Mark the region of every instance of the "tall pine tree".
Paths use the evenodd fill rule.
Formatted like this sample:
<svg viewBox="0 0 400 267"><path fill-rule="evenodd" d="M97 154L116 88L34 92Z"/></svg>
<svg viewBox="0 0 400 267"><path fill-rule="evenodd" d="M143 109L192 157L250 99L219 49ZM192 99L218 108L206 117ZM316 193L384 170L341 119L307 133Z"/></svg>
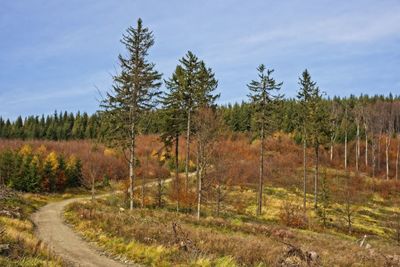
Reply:
<svg viewBox="0 0 400 267"><path fill-rule="evenodd" d="M101 104L103 111L104 118L107 124L105 133L101 136L106 140L110 146L117 147L123 150L126 156L129 167L129 172L130 184L129 188L130 200L130 209L133 209L133 187L135 172L135 157L136 137L138 133L138 123L145 112L155 107L156 103L156 98L160 93L159 88L161 84L160 80L162 75L155 70L155 64L147 61L148 51L153 45L154 41L153 33L147 28L142 26L142 20L138 19L136 28L130 27L127 30L121 41L125 46L127 50L127 56L119 56L120 73L113 77L114 82L113 87Z"/></svg>
<svg viewBox="0 0 400 267"><path fill-rule="evenodd" d="M254 109L255 128L258 132L260 140L260 152L259 175L259 181L257 199L257 216L261 215L262 209L263 192L264 174L264 147L265 137L267 133L273 131L274 122L272 118L277 102L283 97L277 93L281 88L283 83L278 83L271 76L274 70L266 69L262 63L257 69L258 73L258 80L252 80L247 86L250 91L249 97Z"/></svg>
<svg viewBox="0 0 400 267"><path fill-rule="evenodd" d="M309 132L309 125L308 123L311 115L310 104L311 98L313 93L315 89L316 83L312 81L311 76L306 68L302 74L302 77L299 78L299 82L300 88L298 93L297 98L300 104L300 112L297 113L297 128L301 135L303 144L303 207L306 212L306 194L307 190L306 186L307 178L307 172L306 168L307 166L306 155L307 143L307 139Z"/></svg>

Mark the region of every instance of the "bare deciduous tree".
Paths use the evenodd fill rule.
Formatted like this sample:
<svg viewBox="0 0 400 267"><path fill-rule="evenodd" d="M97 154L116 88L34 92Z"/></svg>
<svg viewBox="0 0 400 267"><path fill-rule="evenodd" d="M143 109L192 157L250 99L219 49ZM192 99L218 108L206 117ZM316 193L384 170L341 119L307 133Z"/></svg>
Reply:
<svg viewBox="0 0 400 267"><path fill-rule="evenodd" d="M212 157L213 151L215 147L214 145L219 132L221 123L220 119L215 112L210 108L204 107L199 109L195 116L194 123L196 130L197 152L198 150L198 170L197 193L197 218L200 219L203 193L204 181L205 177L207 177L207 173L212 165Z"/></svg>

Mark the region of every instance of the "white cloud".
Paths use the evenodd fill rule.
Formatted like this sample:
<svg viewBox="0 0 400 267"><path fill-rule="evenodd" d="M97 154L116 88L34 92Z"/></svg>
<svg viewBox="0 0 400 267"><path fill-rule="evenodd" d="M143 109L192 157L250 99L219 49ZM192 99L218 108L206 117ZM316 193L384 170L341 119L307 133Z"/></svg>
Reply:
<svg viewBox="0 0 400 267"><path fill-rule="evenodd" d="M300 21L291 22L284 25L276 25L272 30L259 32L255 34L243 37L238 41L243 45L255 45L264 44L270 42L294 42L292 44L314 42L319 42L335 44L347 44L379 41L385 38L396 37L400 37L400 8L396 7L392 9L379 12L359 13L348 13L333 17L316 17L306 18Z"/></svg>

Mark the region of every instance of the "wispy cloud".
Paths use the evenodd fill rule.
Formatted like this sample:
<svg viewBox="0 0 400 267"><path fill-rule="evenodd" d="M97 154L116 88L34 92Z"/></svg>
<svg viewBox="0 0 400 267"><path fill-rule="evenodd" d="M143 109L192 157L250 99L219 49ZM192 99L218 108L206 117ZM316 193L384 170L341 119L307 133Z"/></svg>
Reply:
<svg viewBox="0 0 400 267"><path fill-rule="evenodd" d="M150 53L151 61L155 62L158 70L164 73L164 78L168 78L181 57L190 49L216 71L222 103L246 99L246 83L254 78L256 66L261 63L276 69L275 78L284 82L284 92L290 96L296 92L298 75L305 68L309 68L315 80L330 94L344 94L362 92L371 93L380 92L379 88L400 87L399 73L400 5L399 0L357 0L353 1L313 0L268 1L260 0L246 2L235 0L193 2L180 0L172 0L164 3L156 0L144 1L121 0L117 4L108 0L87 0L53 1L40 0L33 2L4 1L0 3L0 116L14 116L20 114L34 114L62 109L95 111L97 104L97 86L103 91L111 86L110 72L114 75L117 55L124 50L119 40L123 31L139 17L154 31L156 42Z"/></svg>
<svg viewBox="0 0 400 267"><path fill-rule="evenodd" d="M279 25L271 30L262 31L258 33L246 36L237 41L242 45L258 45L270 42L276 42L297 45L300 43L314 43L319 42L333 44L347 44L373 42L381 41L385 38L400 37L400 8L397 7L380 13L368 14L345 14L333 17L321 17L306 19L299 21L290 21L284 25Z"/></svg>

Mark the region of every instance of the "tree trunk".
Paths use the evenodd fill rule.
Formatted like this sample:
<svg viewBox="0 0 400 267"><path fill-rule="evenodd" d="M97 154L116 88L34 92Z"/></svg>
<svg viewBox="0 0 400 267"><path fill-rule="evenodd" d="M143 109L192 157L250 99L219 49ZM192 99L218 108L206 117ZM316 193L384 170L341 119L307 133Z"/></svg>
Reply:
<svg viewBox="0 0 400 267"><path fill-rule="evenodd" d="M199 168L198 180L197 199L197 218L199 221L201 213L202 189L202 174L203 176L202 169L203 165L202 167L203 162L202 158L200 159L202 152L203 154L203 149L200 143L199 148L199 156L198 154L199 161L201 165Z"/></svg>
<svg viewBox="0 0 400 267"><path fill-rule="evenodd" d="M133 134L132 137L130 149L130 153L129 170L130 183L129 187L130 203L130 210L133 210L133 204L134 178L135 157L135 137ZM132 125L132 133L134 132L133 127Z"/></svg>
<svg viewBox="0 0 400 267"><path fill-rule="evenodd" d="M92 175L92 179L91 192L92 197L91 195L91 198L93 202L95 198L95 175Z"/></svg>
<svg viewBox="0 0 400 267"><path fill-rule="evenodd" d="M198 182L198 195L197 212L197 219L200 219L201 211L201 204L202 188L202 178L200 174Z"/></svg>
<svg viewBox="0 0 400 267"><path fill-rule="evenodd" d="M191 111L189 108L187 119L187 124L186 143L186 150L185 169L185 191L186 195L188 193L189 175L189 166L190 148L190 139L191 121Z"/></svg>
<svg viewBox="0 0 400 267"><path fill-rule="evenodd" d="M177 133L175 137L175 182L176 198L177 203L176 204L177 212L179 212L179 199L180 195L179 180L179 133Z"/></svg>
<svg viewBox="0 0 400 267"><path fill-rule="evenodd" d="M220 184L218 184L217 187L217 213L216 211L218 217L220 214L221 197L221 191Z"/></svg>
<svg viewBox="0 0 400 267"><path fill-rule="evenodd" d="M347 136L348 138L347 133L347 128L345 131L345 149L344 162L344 166L346 171L347 169L347 160L348 162L347 157Z"/></svg>
<svg viewBox="0 0 400 267"><path fill-rule="evenodd" d="M391 141L390 136L386 136L385 148L386 162L386 180L389 180L389 150Z"/></svg>
<svg viewBox="0 0 400 267"><path fill-rule="evenodd" d="M196 164L196 178L197 184L196 191L196 195L199 195L199 187L198 183L200 179L200 163L201 165L200 156L201 158L200 153L201 153L200 149L200 145L198 141L197 149Z"/></svg>
<svg viewBox="0 0 400 267"><path fill-rule="evenodd" d="M161 208L162 206L162 192L163 188L161 176L158 176L158 192L157 197L158 207Z"/></svg>
<svg viewBox="0 0 400 267"><path fill-rule="evenodd" d="M264 123L262 123L261 127L261 131L260 138L261 136L260 153L260 157L259 176L259 183L258 194L257 213L256 211L257 216L260 216L262 212L262 206L263 198L262 200L263 194L263 184L264 164Z"/></svg>
<svg viewBox="0 0 400 267"><path fill-rule="evenodd" d="M378 155L377 164L377 168L378 174L381 170L381 134L382 136L381 132L379 135L378 144L378 153L377 157Z"/></svg>
<svg viewBox="0 0 400 267"><path fill-rule="evenodd" d="M303 207L305 214L306 212L306 192L307 186L306 181L307 183L306 171L307 173L306 166L306 138L304 138L303 143Z"/></svg>
<svg viewBox="0 0 400 267"><path fill-rule="evenodd" d="M347 213L348 229L348 233L351 234L352 232L352 219L351 210L348 210ZM350 209L350 207L347 208Z"/></svg>
<svg viewBox="0 0 400 267"><path fill-rule="evenodd" d="M146 154L146 171L143 172L142 177L141 194L141 208L144 208L145 204L145 176L148 175L148 166L149 156L147 151Z"/></svg>
<svg viewBox="0 0 400 267"><path fill-rule="evenodd" d="M331 138L330 151L330 160L332 163L333 159L334 146L333 142L334 142Z"/></svg>
<svg viewBox="0 0 400 267"><path fill-rule="evenodd" d="M398 135L397 142L397 148L396 163L396 173L395 177L397 181L399 177L399 165L400 149L400 135Z"/></svg>
<svg viewBox="0 0 400 267"><path fill-rule="evenodd" d="M345 145L344 143L345 148L344 155L345 153L344 158L344 167L346 171L347 169L347 162L348 164L347 155L348 157L347 152L347 147L348 143L347 145L348 137L348 116L347 118L348 114L347 107L346 105L345 112L345 126L344 124L345 132Z"/></svg>
<svg viewBox="0 0 400 267"><path fill-rule="evenodd" d="M365 166L367 172L368 164L368 138L367 127L366 125L364 126L365 130Z"/></svg>
<svg viewBox="0 0 400 267"><path fill-rule="evenodd" d="M357 136L356 149L356 171L358 175L359 169L359 165L360 149L360 131L359 122L357 122L357 134L356 132Z"/></svg>
<svg viewBox="0 0 400 267"><path fill-rule="evenodd" d="M319 170L319 145L317 144L315 148L315 169L314 186L314 206L316 210L318 206L318 188Z"/></svg>
<svg viewBox="0 0 400 267"><path fill-rule="evenodd" d="M376 141L373 137L372 142L372 177L375 177L376 171Z"/></svg>

